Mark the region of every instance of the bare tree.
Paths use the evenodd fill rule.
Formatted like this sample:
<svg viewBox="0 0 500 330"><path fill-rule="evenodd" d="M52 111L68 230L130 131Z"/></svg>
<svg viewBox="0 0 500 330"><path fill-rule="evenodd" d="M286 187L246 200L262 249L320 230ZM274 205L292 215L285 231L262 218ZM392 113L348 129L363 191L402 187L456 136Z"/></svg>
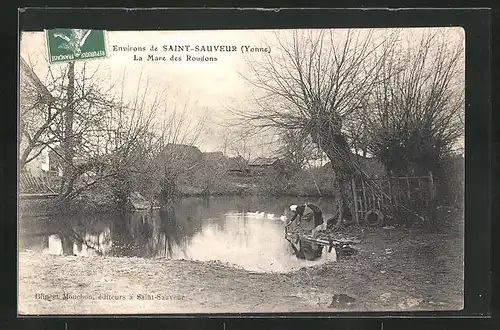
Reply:
<svg viewBox="0 0 500 330"><path fill-rule="evenodd" d="M152 155L151 164L153 173L152 177L158 178L152 186L158 186L154 194L157 198L160 195L168 199L177 195L178 189L179 181L185 180L201 165L202 155L200 150L196 146L204 126L204 115L195 120L189 116L190 105L189 100L182 103L172 99L165 102L162 109L163 113L158 118L160 123L155 130L159 139Z"/></svg>
<svg viewBox="0 0 500 330"><path fill-rule="evenodd" d="M43 148L48 148L56 156L51 159L62 171L62 180L58 196L58 202L69 202L87 190L105 188L112 191L119 203L125 203L133 190L146 190L154 195L152 191L159 187L158 183L165 174L165 168L173 168L176 175L189 169L184 161L187 156L181 153L165 154L165 149L172 145L183 144L191 145L197 140L203 121L193 122L188 115L188 103L180 110L164 91L152 93L150 81L139 76L134 95L125 97L125 78L115 83L105 82L99 74L99 67L91 71L83 62L77 70L75 63L59 66L60 70L54 73L54 67L48 67L47 78L43 83L35 74L31 66L22 60L21 118L21 133L23 137L21 145L21 167L38 156Z"/></svg>
<svg viewBox="0 0 500 330"><path fill-rule="evenodd" d="M318 155L317 151L313 144L310 140L302 139L298 139L292 132L283 132L280 141L280 147L278 150L278 155L283 159L285 167L285 171L287 175L293 174L303 169L311 161L316 159Z"/></svg>
<svg viewBox="0 0 500 330"><path fill-rule="evenodd" d="M236 111L245 122L261 129L273 129L293 132L300 139L310 138L328 156L337 175L348 178L355 170L351 161L348 140L342 130L344 122L362 108L361 101L367 96L378 81L378 76L395 38L395 33L381 39L376 37L372 30L349 30L343 31L333 30L304 32L294 31L290 43L276 36L277 45L273 46L273 55L265 54L260 62L248 61L253 75L243 77L263 93L256 101L257 106L254 111Z"/></svg>
<svg viewBox="0 0 500 330"><path fill-rule="evenodd" d="M271 45L272 53L266 53L260 61L251 58L247 63L252 73L243 77L260 92L255 99L256 106L249 110L232 110L240 117L243 124L252 126L256 132L271 129L281 132L289 132L301 140L311 139L328 157L335 173L336 183L336 196L339 203L350 190L342 184L360 170L351 156L350 141L344 130L344 123L363 108L362 101L370 94L377 83L386 58L390 53L397 36L395 31L380 37L372 30L339 30L293 31L290 41L283 36L276 35L275 44Z"/></svg>
<svg viewBox="0 0 500 330"><path fill-rule="evenodd" d="M99 128L100 132L105 133L100 140L93 136L94 141L97 140L97 144L89 146L88 151L95 150L100 146L106 147L97 155L96 160L105 160L106 177L111 177L110 186L122 202L126 202L133 190L144 194L151 201L160 197L161 190L167 190L175 188L178 178L191 172L199 164L195 154L198 150L193 146L197 141L202 128L203 120L192 121L189 116L189 102L180 107L175 100L169 97L169 93L165 91L151 92L149 79L142 79L142 73L138 80L135 94L125 101L123 94L125 80L121 83L119 99L114 109L110 109L108 120L103 122Z"/></svg>
<svg viewBox="0 0 500 330"><path fill-rule="evenodd" d="M91 183L80 186L75 189L75 185L82 175L90 171L95 171L104 164L99 138L104 131L102 126L110 112L118 104L111 95L112 86L104 88L101 80L95 77L100 68L98 67L91 73L84 62L79 71L75 72L75 63L69 63L59 76L54 75L49 67L51 81L60 83L50 85L54 96L61 109L61 116L49 127L50 135L53 139L44 145L55 153L62 172L61 186L59 190L58 201L68 201L89 187L95 184L95 180Z"/></svg>
<svg viewBox="0 0 500 330"><path fill-rule="evenodd" d="M85 110L72 115L78 117L84 115L93 116L97 121L96 114L89 111L89 104L100 104L103 100L101 96L109 92L101 89L97 94L94 85L85 84L86 78L81 79L82 86L76 87L67 80L68 76L74 75L73 65L61 66L57 73L49 65L47 78L43 81L36 75L31 64L28 64L21 56L20 61L21 76L20 81L20 130L21 134L20 167L22 168L28 163L39 155L43 149L59 143L64 138L68 139L75 138L86 128L86 124L75 128L70 125L65 125L64 121L75 121L75 125L83 122L66 115L69 109ZM68 94L68 86L73 92ZM66 132L62 131L65 126ZM94 75L96 71L90 74Z"/></svg>
<svg viewBox="0 0 500 330"><path fill-rule="evenodd" d="M251 134L243 127L234 127L230 128L226 128L226 131L229 136L231 136L231 139L227 141L227 148L228 152L232 155L233 159L236 160L235 164L239 170L244 170L247 166L250 160L253 155L253 151L251 147L251 140L250 142Z"/></svg>
<svg viewBox="0 0 500 330"><path fill-rule="evenodd" d="M397 174L407 174L411 172L425 175L430 171L438 173L442 157L450 152L464 132L463 118L464 114L464 57L463 40L454 42L435 31L426 31L417 41L409 40L395 48L387 58L380 73L381 78L366 104L370 115L365 122L370 136L370 150L382 160L388 170Z"/></svg>
<svg viewBox="0 0 500 330"><path fill-rule="evenodd" d="M221 145L220 146L224 155L227 155L229 146L230 137L229 133L225 130L218 134L221 141Z"/></svg>
<svg viewBox="0 0 500 330"><path fill-rule="evenodd" d="M371 115L369 107L367 106L368 98L367 96L365 99L361 101L362 107L357 111L350 116L349 120L345 120L343 129L345 134L348 138L349 144L350 149L356 154L365 158L369 155L370 151L369 144L370 146L370 127Z"/></svg>
<svg viewBox="0 0 500 330"><path fill-rule="evenodd" d="M20 168L24 169L25 165L40 155L44 149L49 149L57 155L63 172L59 196L62 200L72 193L75 180L83 173L89 169L89 164L75 164L74 159L79 156L79 148L83 145L82 140L88 133L93 131L109 108L115 103L108 96L111 86L107 90L95 76L99 69L99 66L91 73L84 63L81 71L76 73L74 63L60 66L57 73L53 67L48 66L47 78L43 82L35 73L32 66L21 57L20 61L21 67L20 118L21 145L20 149Z"/></svg>

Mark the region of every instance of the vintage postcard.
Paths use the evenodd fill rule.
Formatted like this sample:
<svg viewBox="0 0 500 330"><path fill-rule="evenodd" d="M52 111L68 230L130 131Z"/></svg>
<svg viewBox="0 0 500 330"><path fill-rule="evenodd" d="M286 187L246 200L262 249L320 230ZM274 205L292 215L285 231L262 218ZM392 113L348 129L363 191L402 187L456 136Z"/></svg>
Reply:
<svg viewBox="0 0 500 330"><path fill-rule="evenodd" d="M19 102L18 311L20 315L71 314L149 314L421 311L460 310L464 307L464 225L465 33L461 27L264 30L187 30L121 31L66 28L21 33Z"/></svg>

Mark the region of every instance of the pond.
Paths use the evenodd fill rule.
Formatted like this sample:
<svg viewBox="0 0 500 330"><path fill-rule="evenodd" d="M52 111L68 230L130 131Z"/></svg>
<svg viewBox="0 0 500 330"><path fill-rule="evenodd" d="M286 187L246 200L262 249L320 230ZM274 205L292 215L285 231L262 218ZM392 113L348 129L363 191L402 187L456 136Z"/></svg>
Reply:
<svg viewBox="0 0 500 330"><path fill-rule="evenodd" d="M285 217L291 218L287 207L291 204L309 202L320 206L325 214L325 220L332 212L332 201L328 199L319 199L276 197L253 197L231 197L185 198L157 210L139 211L123 213L108 213L67 217L23 217L19 223L19 250L53 254L74 254L85 257L102 255L124 257L182 259L205 261L219 261L257 272L285 272L323 263L329 260L335 260L335 253L324 253L320 259L312 261L300 260L295 257L289 243L284 238Z"/></svg>

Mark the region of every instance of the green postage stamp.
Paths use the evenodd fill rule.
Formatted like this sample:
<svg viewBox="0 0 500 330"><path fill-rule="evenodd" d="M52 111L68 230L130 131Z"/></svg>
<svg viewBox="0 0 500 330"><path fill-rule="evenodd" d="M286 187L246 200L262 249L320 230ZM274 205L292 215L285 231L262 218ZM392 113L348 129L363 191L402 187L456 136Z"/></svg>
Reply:
<svg viewBox="0 0 500 330"><path fill-rule="evenodd" d="M47 47L49 62L52 64L56 63L95 59L103 58L107 57L106 40L106 35L104 30L78 29L70 29L59 28L55 29L45 30Z"/></svg>

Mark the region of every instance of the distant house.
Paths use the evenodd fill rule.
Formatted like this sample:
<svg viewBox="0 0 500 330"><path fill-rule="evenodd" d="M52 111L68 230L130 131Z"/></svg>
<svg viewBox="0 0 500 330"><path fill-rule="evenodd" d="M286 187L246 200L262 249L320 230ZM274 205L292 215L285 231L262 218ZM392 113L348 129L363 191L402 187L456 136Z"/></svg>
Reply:
<svg viewBox="0 0 500 330"><path fill-rule="evenodd" d="M160 157L170 164L177 166L188 166L193 165L202 161L203 159L203 153L195 146L191 145L179 144L175 144L171 143L166 145L162 152L160 153Z"/></svg>
<svg viewBox="0 0 500 330"><path fill-rule="evenodd" d="M21 171L25 171L30 173L31 176L36 177L41 177L46 175L49 171L49 158L47 152L43 152L25 165L24 169L21 169Z"/></svg>
<svg viewBox="0 0 500 330"><path fill-rule="evenodd" d="M28 144L23 131L23 117L30 121L30 124L36 124L36 120L43 120L41 114L45 115L47 111L47 106L54 98L39 78L24 59L20 57L20 105L21 120L19 140L19 156L21 157ZM44 150L36 157L26 164L22 171L30 172L32 176L39 177L49 170L49 161L47 152ZM40 150L33 150L33 155Z"/></svg>
<svg viewBox="0 0 500 330"><path fill-rule="evenodd" d="M60 145L58 145L49 150L48 155L49 173L57 175L62 176L64 165L64 153ZM73 158L73 165L80 165L86 161L81 157L77 156Z"/></svg>
<svg viewBox="0 0 500 330"><path fill-rule="evenodd" d="M219 171L221 171L217 173L229 172L230 165L229 158L225 156L222 152L204 152L203 155L203 165L207 168L216 169Z"/></svg>
<svg viewBox="0 0 500 330"><path fill-rule="evenodd" d="M247 165L248 162L241 156L236 156L238 157L229 157L228 160L228 172L231 174L238 174L236 175L243 174L247 174L251 171L250 170Z"/></svg>
<svg viewBox="0 0 500 330"><path fill-rule="evenodd" d="M21 91L20 96L21 100L20 104L21 108L26 108L31 106L35 103L42 105L42 101L45 105L50 103L54 99L52 95L36 74L24 59L20 56L20 89Z"/></svg>
<svg viewBox="0 0 500 330"><path fill-rule="evenodd" d="M204 161L207 162L219 163L223 163L227 162L228 159L224 155L222 152L203 152L202 155Z"/></svg>
<svg viewBox="0 0 500 330"><path fill-rule="evenodd" d="M268 174L276 172L282 170L284 165L281 159L275 158L268 158L260 157L253 160L248 163L248 167L250 171L250 173L255 174Z"/></svg>

